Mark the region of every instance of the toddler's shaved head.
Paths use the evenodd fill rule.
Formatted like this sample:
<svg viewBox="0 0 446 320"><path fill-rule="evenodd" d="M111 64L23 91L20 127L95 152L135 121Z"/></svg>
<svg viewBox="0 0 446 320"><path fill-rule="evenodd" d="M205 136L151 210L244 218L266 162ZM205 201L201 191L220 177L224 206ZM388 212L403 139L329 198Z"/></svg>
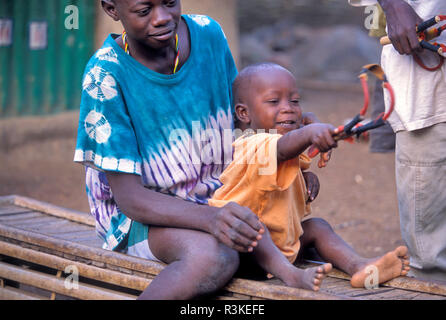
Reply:
<svg viewBox="0 0 446 320"><path fill-rule="evenodd" d="M252 84L252 81L255 75L262 71L279 68L289 72L287 69L275 63L264 62L262 63L254 64L249 66L245 68L240 72L236 78L233 83L233 104L236 105L239 103L246 103L246 97L249 93L249 90Z"/></svg>

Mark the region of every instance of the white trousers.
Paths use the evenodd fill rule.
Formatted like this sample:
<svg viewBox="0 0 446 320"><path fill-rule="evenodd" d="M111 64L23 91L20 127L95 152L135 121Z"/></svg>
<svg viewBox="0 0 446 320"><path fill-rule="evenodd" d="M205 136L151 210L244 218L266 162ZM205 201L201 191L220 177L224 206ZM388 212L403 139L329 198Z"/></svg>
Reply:
<svg viewBox="0 0 446 320"><path fill-rule="evenodd" d="M411 265L411 271L410 275L426 279L446 281L446 123L440 123L430 127L410 132L404 131L396 133L396 180L402 237L409 249Z"/></svg>

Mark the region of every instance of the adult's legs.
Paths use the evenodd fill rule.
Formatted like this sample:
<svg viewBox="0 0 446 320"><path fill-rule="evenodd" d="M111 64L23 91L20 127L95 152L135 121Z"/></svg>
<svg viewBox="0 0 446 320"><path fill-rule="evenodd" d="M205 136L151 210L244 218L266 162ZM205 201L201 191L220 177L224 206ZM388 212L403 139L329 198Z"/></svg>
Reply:
<svg viewBox="0 0 446 320"><path fill-rule="evenodd" d="M159 259L168 265L163 270L151 283L139 298L157 300L187 300L213 293L224 286L233 276L239 266L239 257L237 252L218 242L212 235L198 231L182 229L151 227L149 233L149 242L152 253Z"/></svg>
<svg viewBox="0 0 446 320"><path fill-rule="evenodd" d="M400 222L402 237L408 247L410 255L411 269L409 275L429 280L435 280L446 281L446 151L446 123L441 123L431 127L411 132L403 131L397 133L396 154L396 176L398 200L400 216Z"/></svg>
<svg viewBox="0 0 446 320"><path fill-rule="evenodd" d="M337 268L347 273L352 276L351 284L355 287L362 287L366 286L366 279L376 279L379 283L374 283L369 285L376 285L402 275L406 275L409 269L408 264L407 248L403 246L397 248L381 257L371 259L362 257L338 235L334 231L331 227L325 220L318 218L314 218L303 221L302 225L304 233L301 238L302 248L315 248L320 257L325 261L331 263ZM375 273L369 278L370 272Z"/></svg>

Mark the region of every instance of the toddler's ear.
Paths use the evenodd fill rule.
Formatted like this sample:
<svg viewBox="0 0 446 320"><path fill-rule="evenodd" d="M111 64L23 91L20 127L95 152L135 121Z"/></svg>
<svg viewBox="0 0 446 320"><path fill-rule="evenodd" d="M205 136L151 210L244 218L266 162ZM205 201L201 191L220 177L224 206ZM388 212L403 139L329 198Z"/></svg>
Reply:
<svg viewBox="0 0 446 320"><path fill-rule="evenodd" d="M250 120L248 108L245 104L241 103L237 103L235 107L235 112L238 119L245 124L249 124L250 122Z"/></svg>
<svg viewBox="0 0 446 320"><path fill-rule="evenodd" d="M101 0L101 4L103 9L113 20L118 21L120 20L116 10L116 6L114 2L110 0Z"/></svg>

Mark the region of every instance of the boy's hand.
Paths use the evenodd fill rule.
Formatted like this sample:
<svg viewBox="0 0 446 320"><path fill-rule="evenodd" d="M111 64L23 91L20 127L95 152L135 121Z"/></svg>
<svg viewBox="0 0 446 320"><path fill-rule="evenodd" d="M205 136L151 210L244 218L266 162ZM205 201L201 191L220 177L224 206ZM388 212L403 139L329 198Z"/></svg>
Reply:
<svg viewBox="0 0 446 320"><path fill-rule="evenodd" d="M388 30L388 35L395 49L401 54L405 54L409 55L422 50L416 32L416 25L417 25L424 21L419 17L412 7L403 0L379 0L380 3L386 15Z"/></svg>
<svg viewBox="0 0 446 320"><path fill-rule="evenodd" d="M215 212L215 217L213 220L213 224L211 227L211 233L221 242L231 248L241 252L252 252L253 248L257 246L258 242L262 237L262 235L265 231L263 225L258 218L249 208L243 207L233 202L231 202L226 205Z"/></svg>
<svg viewBox="0 0 446 320"><path fill-rule="evenodd" d="M317 176L314 173L310 172L303 172L303 176L306 184L307 194L308 192L308 198L307 203L309 203L313 202L318 195L320 188L319 180Z"/></svg>
<svg viewBox="0 0 446 320"><path fill-rule="evenodd" d="M332 152L332 150L327 151L329 152L324 153L320 153L320 159L318 163L318 167L321 168L325 168L327 165L328 161L330 161Z"/></svg>
<svg viewBox="0 0 446 320"><path fill-rule="evenodd" d="M337 147L337 143L333 136L335 133L336 128L333 125L321 123L315 123L309 125L305 127L308 132L309 136L310 144L314 145L320 152L325 153L332 149Z"/></svg>

